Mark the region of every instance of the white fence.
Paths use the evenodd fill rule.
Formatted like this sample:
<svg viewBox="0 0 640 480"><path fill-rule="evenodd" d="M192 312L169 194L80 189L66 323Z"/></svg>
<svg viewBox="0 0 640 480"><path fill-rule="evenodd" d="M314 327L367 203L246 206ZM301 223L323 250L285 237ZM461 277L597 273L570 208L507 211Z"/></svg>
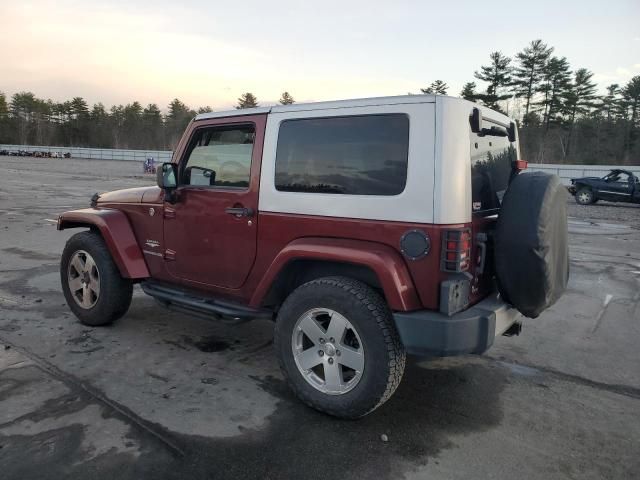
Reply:
<svg viewBox="0 0 640 480"><path fill-rule="evenodd" d="M157 163L167 162L171 161L172 151L138 150L108 149L69 147L43 146L15 145L4 145L0 144L0 151L5 150L9 152L27 151L28 152L46 152L63 154L70 153L73 158L127 161L143 161L152 156Z"/></svg>
<svg viewBox="0 0 640 480"><path fill-rule="evenodd" d="M591 177L602 177L607 174L610 170L619 168L631 171L635 175L640 177L640 166L601 165L578 165L556 164L535 164L529 163L527 170L532 171L541 171L558 175L565 185L570 185L570 178Z"/></svg>
<svg viewBox="0 0 640 480"><path fill-rule="evenodd" d="M67 147L39 146L17 145L0 145L0 151L5 150L10 152L25 151L33 152L70 153L73 158L131 161L143 161L149 157L153 157L156 163L169 162L173 156L171 151L136 150L106 149ZM566 186L570 184L570 179L588 176L602 177L612 169L621 168L632 171L635 175L640 177L640 166L592 165L543 164L535 164L529 163L528 171L542 171L558 175Z"/></svg>

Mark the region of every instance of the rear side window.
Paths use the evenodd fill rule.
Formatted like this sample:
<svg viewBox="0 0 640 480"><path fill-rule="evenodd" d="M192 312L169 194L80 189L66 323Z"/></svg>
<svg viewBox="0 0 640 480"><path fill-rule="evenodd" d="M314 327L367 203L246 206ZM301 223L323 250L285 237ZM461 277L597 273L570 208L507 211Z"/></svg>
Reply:
<svg viewBox="0 0 640 480"><path fill-rule="evenodd" d="M474 214L491 214L496 212L500 207L504 195L508 186L512 172L512 163L517 160L517 153L514 146L506 136L484 135L471 132L472 203L472 210Z"/></svg>
<svg viewBox="0 0 640 480"><path fill-rule="evenodd" d="M280 124L275 166L275 186L278 191L324 193L359 195L398 195L405 189L407 173L409 133L409 120L406 114L375 115L288 120Z"/></svg>

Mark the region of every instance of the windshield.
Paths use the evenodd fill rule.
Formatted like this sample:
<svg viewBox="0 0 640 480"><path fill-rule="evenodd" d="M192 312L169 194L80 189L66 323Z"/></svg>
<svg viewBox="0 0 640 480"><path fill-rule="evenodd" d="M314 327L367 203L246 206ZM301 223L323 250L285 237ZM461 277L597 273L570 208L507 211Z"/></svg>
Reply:
<svg viewBox="0 0 640 480"><path fill-rule="evenodd" d="M472 188L472 212L478 215L495 214L500 207L512 173L513 164L517 159L515 143L510 142L506 135L488 135L482 132L478 133L470 132L471 148Z"/></svg>

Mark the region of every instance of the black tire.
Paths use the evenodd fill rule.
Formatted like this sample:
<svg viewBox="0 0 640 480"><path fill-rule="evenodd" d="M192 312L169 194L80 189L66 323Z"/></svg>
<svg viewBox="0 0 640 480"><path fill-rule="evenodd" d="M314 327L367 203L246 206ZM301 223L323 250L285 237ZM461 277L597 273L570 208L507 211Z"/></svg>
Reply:
<svg viewBox="0 0 640 480"><path fill-rule="evenodd" d="M340 418L353 419L361 417L373 411L391 397L401 381L406 361L406 354L394 324L391 312L383 298L366 284L350 278L337 276L317 279L304 284L289 295L279 311L275 327L274 341L281 368L291 388L303 402L315 409ZM294 359L292 340L296 323L304 313L316 308L328 308L340 314L357 330L364 352L364 367L359 381L349 392L334 395L319 391L304 378Z"/></svg>
<svg viewBox="0 0 640 480"><path fill-rule="evenodd" d="M126 313L131 303L133 286L130 280L122 278L102 237L94 231L85 231L74 235L67 241L62 255L60 273L63 292L68 305L74 314L83 324L91 326L100 326L107 325L121 317ZM74 297L68 280L69 264L75 254L80 251L87 252L93 259L99 273L99 293L94 305L89 308L83 308Z"/></svg>
<svg viewBox="0 0 640 480"><path fill-rule="evenodd" d="M576 202L581 205L587 205L592 204L596 202L595 198L591 189L587 187L582 187L576 192L575 197Z"/></svg>
<svg viewBox="0 0 640 480"><path fill-rule="evenodd" d="M504 196L495 231L495 262L497 282L502 297L529 318L536 318L544 310L555 303L566 290L569 273L568 236L566 190L558 176L539 172L533 172L518 175L512 180Z"/></svg>

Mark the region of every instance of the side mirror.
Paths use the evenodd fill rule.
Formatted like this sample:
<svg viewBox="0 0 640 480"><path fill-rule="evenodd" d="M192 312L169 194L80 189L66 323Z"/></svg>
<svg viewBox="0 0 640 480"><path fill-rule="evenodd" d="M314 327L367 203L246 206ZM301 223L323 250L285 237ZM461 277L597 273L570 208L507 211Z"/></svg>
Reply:
<svg viewBox="0 0 640 480"><path fill-rule="evenodd" d="M176 164L170 163L163 163L157 170L156 174L157 184L160 188L164 190L165 196L165 200L171 203L176 203L176 198L175 191L177 187L177 168Z"/></svg>
<svg viewBox="0 0 640 480"><path fill-rule="evenodd" d="M165 190L169 190L177 188L177 168L175 164L171 163L163 163L157 170L157 185L161 188Z"/></svg>

